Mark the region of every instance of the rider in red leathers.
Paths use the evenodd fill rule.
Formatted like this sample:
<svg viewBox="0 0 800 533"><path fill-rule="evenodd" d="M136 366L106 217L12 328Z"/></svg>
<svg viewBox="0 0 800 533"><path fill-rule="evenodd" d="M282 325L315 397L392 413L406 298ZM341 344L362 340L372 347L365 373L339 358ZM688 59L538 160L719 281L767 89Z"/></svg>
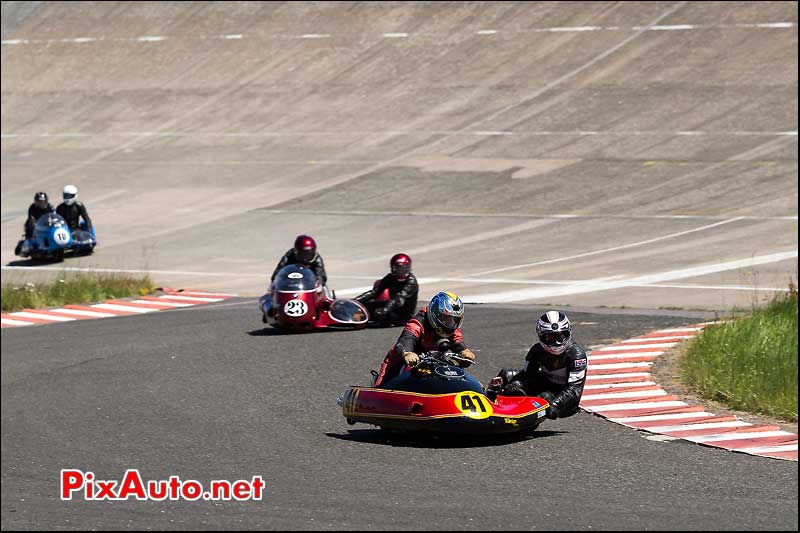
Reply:
<svg viewBox="0 0 800 533"><path fill-rule="evenodd" d="M465 345L460 327L463 320L464 307L459 297L449 292L439 292L431 300L428 306L421 309L414 318L410 319L395 344L386 356L373 386L379 387L396 376L402 369L404 364L412 368L420 362L419 354L431 351L444 351L451 350L463 358L474 361L476 355ZM466 366L472 363L460 363Z"/></svg>

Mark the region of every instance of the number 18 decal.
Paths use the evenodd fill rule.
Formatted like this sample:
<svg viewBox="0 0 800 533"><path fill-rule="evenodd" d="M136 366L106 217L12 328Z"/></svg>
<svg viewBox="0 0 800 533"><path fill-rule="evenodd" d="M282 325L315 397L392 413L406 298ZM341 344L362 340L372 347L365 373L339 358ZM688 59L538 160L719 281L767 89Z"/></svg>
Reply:
<svg viewBox="0 0 800 533"><path fill-rule="evenodd" d="M54 232L53 237L56 242L60 245L65 245L69 242L70 236L64 229L59 229Z"/></svg>
<svg viewBox="0 0 800 533"><path fill-rule="evenodd" d="M457 394L454 400L456 407L466 416L477 419L483 419L487 418L493 414L493 410L491 402L483 395L472 391L468 391Z"/></svg>
<svg viewBox="0 0 800 533"><path fill-rule="evenodd" d="M305 315L308 311L307 304L303 301L298 299L288 300L284 306L284 313L289 316L293 317L297 317Z"/></svg>

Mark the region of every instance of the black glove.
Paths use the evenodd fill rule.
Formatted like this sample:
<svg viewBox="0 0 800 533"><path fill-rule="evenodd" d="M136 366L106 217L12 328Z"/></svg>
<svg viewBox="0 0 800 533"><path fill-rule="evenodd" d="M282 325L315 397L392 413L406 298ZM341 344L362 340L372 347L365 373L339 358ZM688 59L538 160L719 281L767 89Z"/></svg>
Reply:
<svg viewBox="0 0 800 533"><path fill-rule="evenodd" d="M549 404L545 414L546 418L554 420L558 418L558 408L552 403L556 398L554 394L549 391L544 391L538 394L539 397L546 400Z"/></svg>
<svg viewBox="0 0 800 533"><path fill-rule="evenodd" d="M502 394L510 396L526 396L526 393L524 389L522 384L518 381L513 381L507 385L503 389Z"/></svg>

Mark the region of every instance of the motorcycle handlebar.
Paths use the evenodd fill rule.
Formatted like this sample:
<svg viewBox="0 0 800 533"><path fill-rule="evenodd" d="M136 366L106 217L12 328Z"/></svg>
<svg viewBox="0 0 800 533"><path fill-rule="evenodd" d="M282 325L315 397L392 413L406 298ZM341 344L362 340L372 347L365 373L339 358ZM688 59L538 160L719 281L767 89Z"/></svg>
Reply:
<svg viewBox="0 0 800 533"><path fill-rule="evenodd" d="M463 357L456 353L449 350L445 352L434 351L430 351L422 355L420 362L421 363L427 358L432 358L440 361L451 362L447 360L449 359L453 361L466 362L472 365L476 365L476 362L467 358Z"/></svg>

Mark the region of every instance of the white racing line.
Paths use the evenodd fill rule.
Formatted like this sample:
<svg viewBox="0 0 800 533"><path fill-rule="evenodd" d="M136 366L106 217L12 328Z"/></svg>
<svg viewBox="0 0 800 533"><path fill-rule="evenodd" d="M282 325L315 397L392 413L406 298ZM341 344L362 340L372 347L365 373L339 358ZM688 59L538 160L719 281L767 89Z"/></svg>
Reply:
<svg viewBox="0 0 800 533"><path fill-rule="evenodd" d="M502 303L536 299L546 297L596 292L628 287L638 287L701 290L744 290L751 291L786 292L788 288L746 286L742 285L702 285L698 284L676 285L659 285L659 281L670 281L782 261L798 257L798 251L794 250L726 262L686 268L658 273L629 277L615 276L574 281L507 279L472 277L419 277L420 284L432 284L445 282L465 284L492 284L545 285L549 287L469 295L462 296L463 301L469 303ZM2 266L2 270L59 271L121 273L213 277L259 278L266 279L271 273L242 273L220 272L174 271L77 267L46 267ZM370 289L372 285L336 289L337 296L353 296ZM330 278L374 280L379 276L338 276L334 275Z"/></svg>
<svg viewBox="0 0 800 533"><path fill-rule="evenodd" d="M635 286L650 285L665 281L670 281L732 270L782 261L798 257L798 251L794 250L720 263L704 265L651 274L636 276L614 280L599 279L565 284L557 287L509 291L485 294L465 295L461 297L464 302L481 303L506 302L514 302L559 296L597 292Z"/></svg>
<svg viewBox="0 0 800 533"><path fill-rule="evenodd" d="M636 136L701 136L796 137L799 131L708 131L686 130L671 131L665 130L637 131L581 131L471 131L449 130L384 130L374 131L360 130L358 131L277 131L237 132L227 131L223 132L207 131L167 131L163 132L141 131L99 132L17 133L6 133L0 134L1 139L52 138L131 137L237 137L252 138L285 137L340 136L347 135L372 136L387 135L402 136L423 135L427 136L438 135L463 136L516 136L520 137L531 136L615 136L619 137Z"/></svg>
<svg viewBox="0 0 800 533"><path fill-rule="evenodd" d="M791 29L798 25L794 22L764 22L758 23L715 24L711 25L685 24L636 26L581 26L530 28L519 28L511 30L493 29L476 30L469 34L483 36L514 35L532 33L578 33L606 31L682 31L720 29ZM309 33L296 35L274 34L252 34L232 33L215 35L199 36L184 35L178 36L142 36L126 38L96 37L73 37L54 39L32 39L26 38L4 39L0 42L6 46L38 44L82 44L104 42L128 42L151 43L182 39L205 40L211 39L230 40L277 38L282 39L321 39L332 38L335 34L325 33ZM395 32L380 33L381 38L392 39L415 37L431 37L437 35L429 33ZM367 35L339 34L338 37L367 37Z"/></svg>
<svg viewBox="0 0 800 533"><path fill-rule="evenodd" d="M458 277L419 277L420 284L448 283L486 285L493 284L536 285L545 287L479 294L468 294L461 299L470 303L488 303L515 302L548 297L588 293L631 287L701 290L731 290L785 292L788 288L751 286L734 284L720 285L698 284L663 284L666 282L787 260L798 257L798 250L793 250L720 263L702 265L657 273L632 276L619 275L582 280L507 279L486 276L491 274L582 258L650 244L718 227L752 217L734 217L687 230L648 239L584 253L478 272L470 275ZM76 267L45 267L2 266L2 270L33 270L122 273L187 276L253 278L266 279L271 273L209 272L171 270L152 270ZM454 241L453 245L461 245L538 226L547 220L561 215L551 215L511 227L482 233ZM370 289L371 285L341 288L336 291L339 296L353 296ZM338 279L374 281L378 276L354 275L333 275ZM437 249L445 245L437 243L435 247L422 247L416 250L416 254ZM562 215L572 218L592 218L592 215ZM659 217L681 219L682 215ZM795 220L798 217L780 217Z"/></svg>
<svg viewBox="0 0 800 533"><path fill-rule="evenodd" d="M496 269L482 271L474 274L476 276L525 268L586 257L619 250L640 246L697 232L741 220L741 216L708 225L680 232L632 243L590 252L554 259L537 262L518 265Z"/></svg>

